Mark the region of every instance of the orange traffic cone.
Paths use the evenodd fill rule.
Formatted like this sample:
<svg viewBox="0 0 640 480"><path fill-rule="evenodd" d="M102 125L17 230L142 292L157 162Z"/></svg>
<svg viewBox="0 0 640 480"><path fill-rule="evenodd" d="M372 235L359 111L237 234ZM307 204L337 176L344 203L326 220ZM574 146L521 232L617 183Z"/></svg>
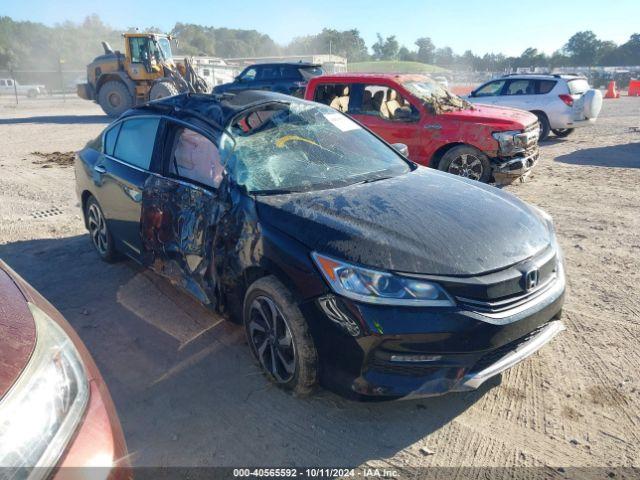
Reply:
<svg viewBox="0 0 640 480"><path fill-rule="evenodd" d="M614 81L610 81L608 85L607 91L604 98L610 99L619 98L620 94L617 89L616 82Z"/></svg>

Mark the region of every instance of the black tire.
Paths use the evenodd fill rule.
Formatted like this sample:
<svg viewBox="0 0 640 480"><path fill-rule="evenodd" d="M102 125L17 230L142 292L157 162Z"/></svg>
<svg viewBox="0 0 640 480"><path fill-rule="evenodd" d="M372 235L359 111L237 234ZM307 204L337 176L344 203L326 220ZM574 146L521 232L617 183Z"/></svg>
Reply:
<svg viewBox="0 0 640 480"><path fill-rule="evenodd" d="M253 355L268 378L278 386L301 396L310 394L317 381L318 373L318 355L306 321L288 289L275 276L268 276L257 280L249 287L245 296L243 311L243 319L247 340ZM275 314L275 322L271 321Z"/></svg>
<svg viewBox="0 0 640 480"><path fill-rule="evenodd" d="M161 81L156 83L151 87L149 95L149 100L156 100L167 97L176 95L179 93L177 87L172 83L168 81Z"/></svg>
<svg viewBox="0 0 640 480"><path fill-rule="evenodd" d="M99 204L92 195L86 202L84 214L91 241L96 251L102 260L108 263L112 263L118 260L118 254L115 248L113 238L106 222L104 214Z"/></svg>
<svg viewBox="0 0 640 480"><path fill-rule="evenodd" d="M556 137L563 138L567 137L573 133L575 129L552 129L552 131Z"/></svg>
<svg viewBox="0 0 640 480"><path fill-rule="evenodd" d="M443 156L438 165L438 169L445 172L486 183L491 179L491 165L487 156L476 148L465 145L459 145L448 150Z"/></svg>
<svg viewBox="0 0 640 480"><path fill-rule="evenodd" d="M551 129L549 121L547 117L544 113L540 112L532 112L537 116L540 128L540 131L538 141L541 142L547 139Z"/></svg>
<svg viewBox="0 0 640 480"><path fill-rule="evenodd" d="M124 83L116 80L112 80L104 83L100 88L98 94L98 103L106 114L111 117L118 117L127 110L133 107L133 99L128 89Z"/></svg>

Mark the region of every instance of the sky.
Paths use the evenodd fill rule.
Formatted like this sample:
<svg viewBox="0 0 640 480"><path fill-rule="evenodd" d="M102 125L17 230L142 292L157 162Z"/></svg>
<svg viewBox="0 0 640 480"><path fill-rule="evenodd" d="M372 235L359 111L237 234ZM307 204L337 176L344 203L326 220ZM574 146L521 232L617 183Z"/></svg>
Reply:
<svg viewBox="0 0 640 480"><path fill-rule="evenodd" d="M369 47L376 41L376 32L386 36L395 35L400 43L413 50L415 38L429 36L437 47L449 46L459 54L470 48L475 54L500 53L518 55L531 46L549 54L562 47L574 32L592 29L600 39L624 43L632 33L640 32L640 0L534 0L499 2L488 0L395 0L391 1L331 0L314 1L260 0L225 1L215 0L166 1L162 0L111 0L96 2L84 0L0 0L0 16L8 16L16 20L28 20L51 25L68 20L79 22L92 13L98 14L105 23L116 28L157 26L168 32L177 21L217 27L253 29L269 35L279 44L285 44L296 36L317 33L325 27L341 30L357 28Z"/></svg>

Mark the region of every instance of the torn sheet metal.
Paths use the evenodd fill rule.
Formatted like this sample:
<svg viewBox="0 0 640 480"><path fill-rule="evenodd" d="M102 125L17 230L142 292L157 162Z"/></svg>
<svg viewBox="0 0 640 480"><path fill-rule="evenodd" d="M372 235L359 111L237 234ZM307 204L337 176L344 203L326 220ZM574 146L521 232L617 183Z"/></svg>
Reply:
<svg viewBox="0 0 640 480"><path fill-rule="evenodd" d="M166 276L173 282L184 288L205 304L210 304L215 295L212 295L215 286L208 273L211 262L210 256L215 226L221 214L221 208L212 192L172 179L152 175L148 179L143 192L141 224L144 254L143 262L159 273Z"/></svg>

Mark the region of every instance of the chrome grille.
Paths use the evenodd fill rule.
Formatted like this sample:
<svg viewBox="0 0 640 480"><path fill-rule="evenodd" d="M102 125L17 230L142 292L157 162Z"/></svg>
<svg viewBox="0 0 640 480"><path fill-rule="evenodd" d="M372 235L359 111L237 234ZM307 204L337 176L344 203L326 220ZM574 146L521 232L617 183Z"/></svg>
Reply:
<svg viewBox="0 0 640 480"><path fill-rule="evenodd" d="M547 281L534 290L522 294L514 295L493 301L482 301L461 297L456 297L457 301L472 310L483 313L498 313L513 309L535 299L545 293L552 288L558 276L554 273L552 277L547 279Z"/></svg>

